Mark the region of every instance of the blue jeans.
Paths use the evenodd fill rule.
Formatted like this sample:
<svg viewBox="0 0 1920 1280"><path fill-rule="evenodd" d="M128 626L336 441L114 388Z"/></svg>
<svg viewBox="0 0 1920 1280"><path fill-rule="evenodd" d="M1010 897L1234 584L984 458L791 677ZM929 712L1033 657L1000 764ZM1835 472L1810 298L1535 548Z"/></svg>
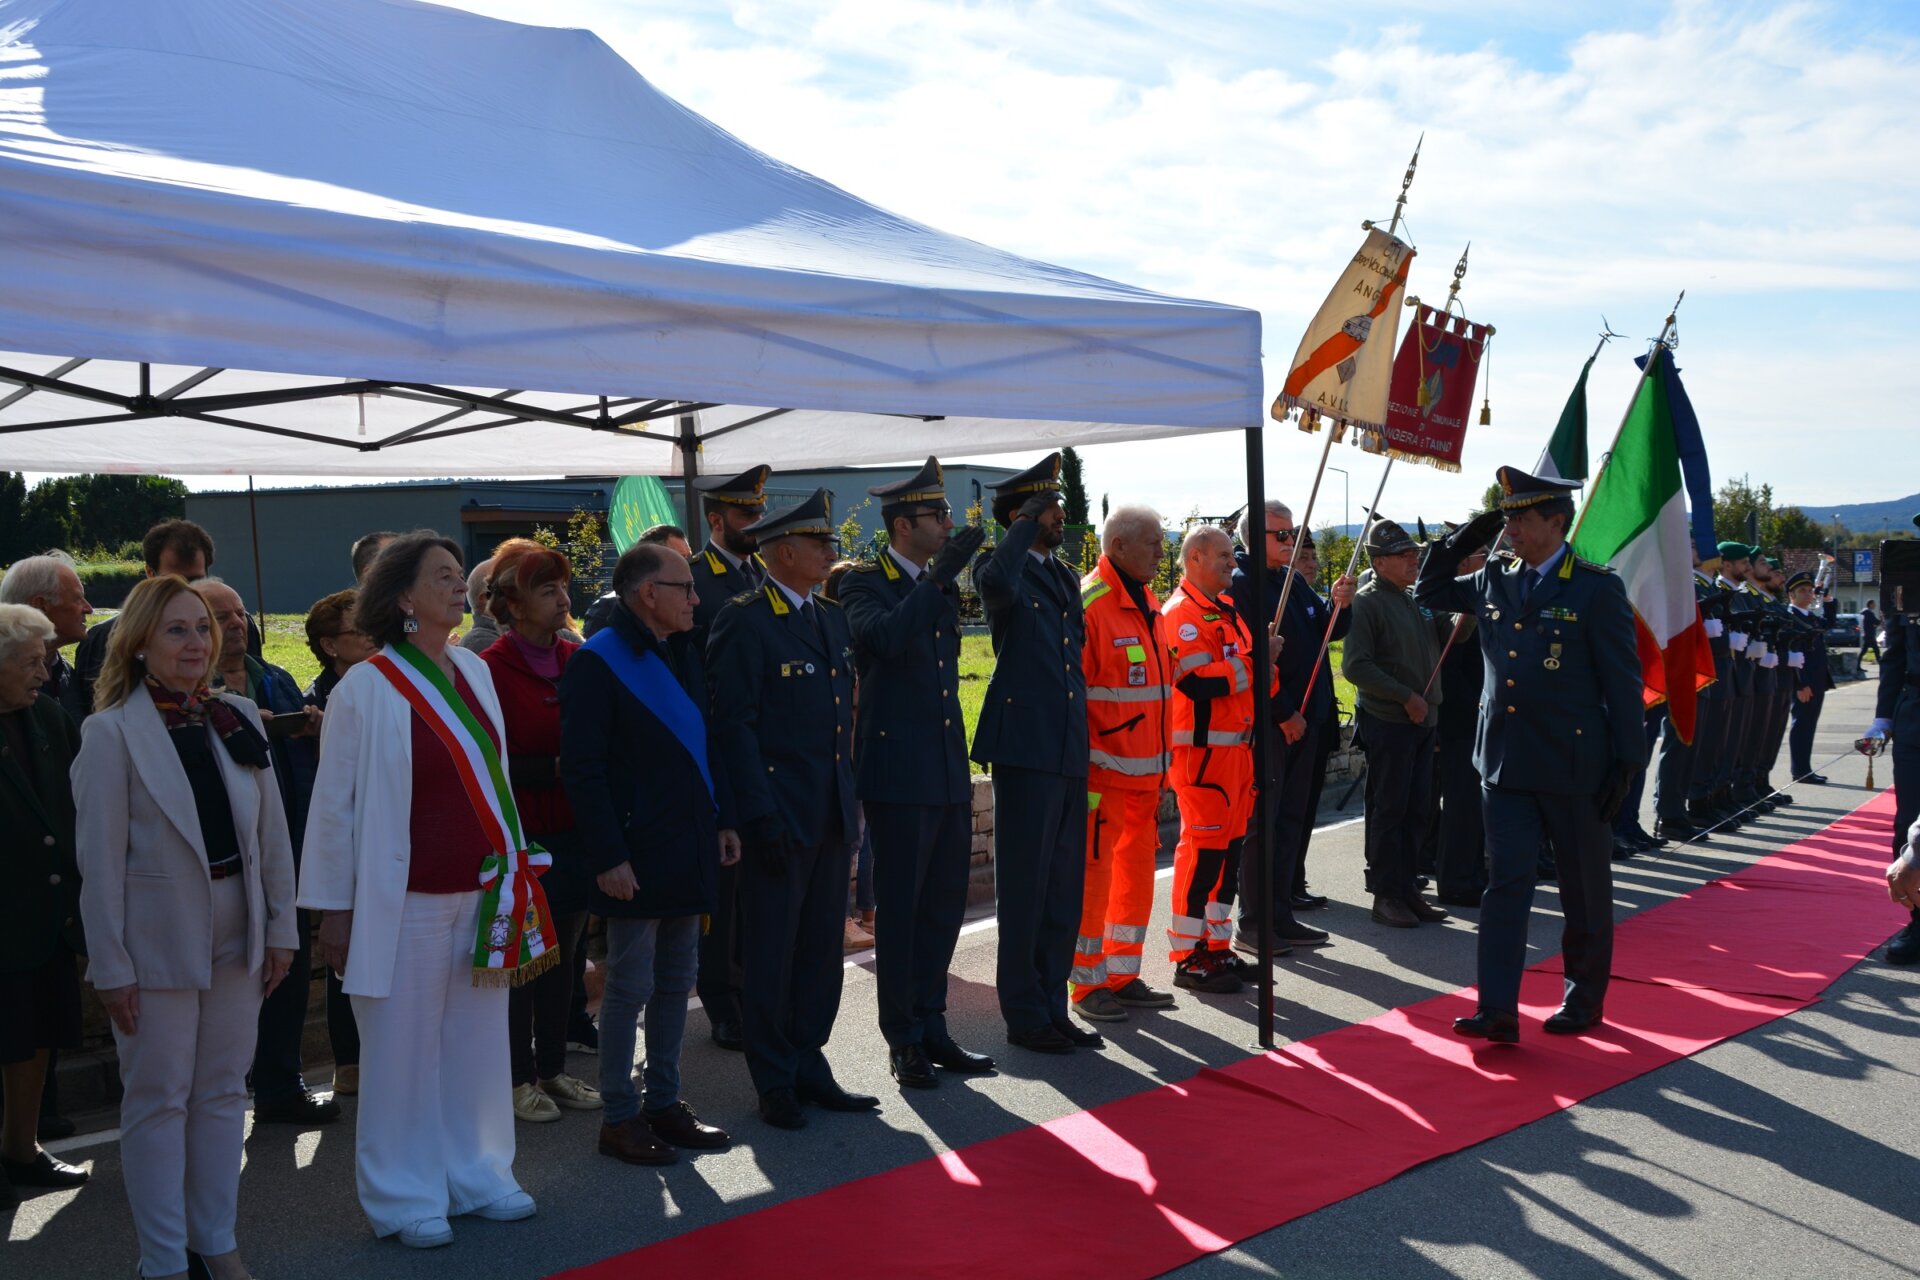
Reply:
<svg viewBox="0 0 1920 1280"><path fill-rule="evenodd" d="M604 1123L617 1124L634 1117L641 1109L641 1099L634 1086L636 1028L643 1009L646 1015L646 1053L643 1074L646 1111L660 1113L679 1102L681 1054L689 997L696 977L700 916L683 916L660 919L606 919L607 969L600 1016L600 1090L605 1102Z"/></svg>

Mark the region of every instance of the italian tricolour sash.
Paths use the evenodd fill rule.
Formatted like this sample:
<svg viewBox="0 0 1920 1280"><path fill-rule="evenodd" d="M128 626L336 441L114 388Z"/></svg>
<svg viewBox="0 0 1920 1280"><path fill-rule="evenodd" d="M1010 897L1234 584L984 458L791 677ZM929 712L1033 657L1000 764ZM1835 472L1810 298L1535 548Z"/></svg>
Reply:
<svg viewBox="0 0 1920 1280"><path fill-rule="evenodd" d="M415 646L401 641L369 659L409 704L446 748L492 851L483 862L478 884L483 892L474 956L474 986L512 986L529 981L557 962L560 953L549 931L550 910L536 878L552 865L551 855L524 837L506 772L491 739L447 675Z"/></svg>

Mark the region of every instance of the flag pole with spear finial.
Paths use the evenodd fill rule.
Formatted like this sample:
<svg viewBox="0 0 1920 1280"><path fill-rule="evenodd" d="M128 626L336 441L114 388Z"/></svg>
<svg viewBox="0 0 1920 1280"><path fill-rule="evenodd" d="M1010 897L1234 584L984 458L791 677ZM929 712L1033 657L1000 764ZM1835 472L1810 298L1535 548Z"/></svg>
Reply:
<svg viewBox="0 0 1920 1280"><path fill-rule="evenodd" d="M1658 336L1654 339L1619 424L1607 451L1602 455L1600 465L1588 488L1597 491L1599 481L1604 475L1620 437L1632 414L1643 386L1652 374L1660 351L1668 345L1669 336L1677 323L1677 311L1684 299L1686 290L1682 290L1674 302ZM1583 503L1580 513L1567 535L1566 542L1572 544L1592 502ZM1714 566L1704 563L1702 567L1710 570ZM1711 559L1717 563L1717 555Z"/></svg>

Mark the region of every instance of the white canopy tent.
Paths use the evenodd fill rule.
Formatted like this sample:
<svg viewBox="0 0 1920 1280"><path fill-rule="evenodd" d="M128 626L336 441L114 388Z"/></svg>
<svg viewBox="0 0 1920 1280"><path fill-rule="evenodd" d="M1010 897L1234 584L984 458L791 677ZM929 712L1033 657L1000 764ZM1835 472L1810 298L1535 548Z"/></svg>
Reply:
<svg viewBox="0 0 1920 1280"><path fill-rule="evenodd" d="M406 0L0 0L0 383L0 468L46 471L372 475L682 473L692 433L700 472L888 461L1257 426L1262 417L1257 313L1166 296L1011 255L893 215L755 150L664 96L590 32L521 26Z"/></svg>

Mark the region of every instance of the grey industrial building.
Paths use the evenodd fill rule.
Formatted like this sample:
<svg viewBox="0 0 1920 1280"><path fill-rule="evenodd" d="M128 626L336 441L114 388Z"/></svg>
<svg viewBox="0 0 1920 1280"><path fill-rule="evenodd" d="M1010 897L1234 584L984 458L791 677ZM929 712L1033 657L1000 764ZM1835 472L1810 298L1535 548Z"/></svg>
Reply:
<svg viewBox="0 0 1920 1280"><path fill-rule="evenodd" d="M305 612L318 598L353 583L348 555L352 542L366 531L432 528L460 542L469 565L502 540L548 526L563 536L567 520L577 508L605 515L617 476L541 480L431 480L383 484L202 492L188 496L186 517L205 527L217 543L217 570L253 603L255 528L265 609L272 612ZM821 486L833 491L837 519L853 513L861 523L863 539L879 529L878 502L868 501L867 488L906 478L915 466L861 468L841 467L775 474L766 489L773 505L799 500ZM1016 473L1007 468L957 464L946 468L946 484L957 517L976 501L990 506L990 486ZM683 510L680 481L664 481L677 511Z"/></svg>

